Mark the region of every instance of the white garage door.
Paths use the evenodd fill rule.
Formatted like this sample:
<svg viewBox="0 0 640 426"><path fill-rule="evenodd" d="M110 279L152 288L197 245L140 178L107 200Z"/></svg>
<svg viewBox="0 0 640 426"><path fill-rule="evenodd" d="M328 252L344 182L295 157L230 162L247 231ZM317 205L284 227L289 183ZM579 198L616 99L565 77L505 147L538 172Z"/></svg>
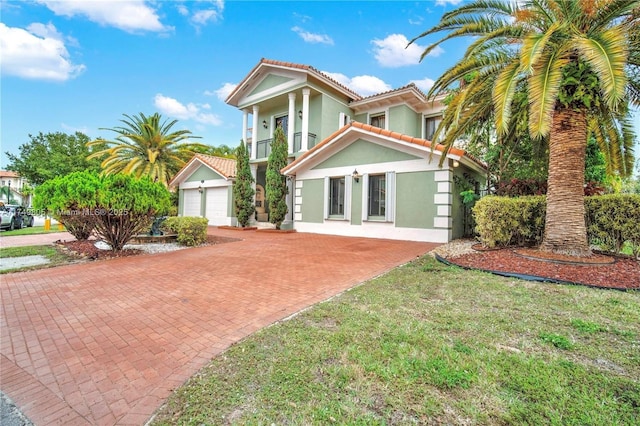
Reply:
<svg viewBox="0 0 640 426"><path fill-rule="evenodd" d="M209 221L209 225L213 225L217 226L230 224L227 215L227 208L228 204L227 191L227 187L222 187L220 188L207 188L206 197L206 216Z"/></svg>
<svg viewBox="0 0 640 426"><path fill-rule="evenodd" d="M183 216L188 216L201 217L201 195L197 189L184 189L184 203Z"/></svg>

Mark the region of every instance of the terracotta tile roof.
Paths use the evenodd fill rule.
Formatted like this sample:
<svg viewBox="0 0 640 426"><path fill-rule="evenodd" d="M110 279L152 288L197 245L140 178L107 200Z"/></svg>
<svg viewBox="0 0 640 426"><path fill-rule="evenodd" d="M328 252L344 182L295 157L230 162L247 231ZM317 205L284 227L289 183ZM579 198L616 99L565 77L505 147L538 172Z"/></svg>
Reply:
<svg viewBox="0 0 640 426"><path fill-rule="evenodd" d="M195 154L195 158L197 158L223 176L227 178L232 178L236 176L236 159L231 159L201 154Z"/></svg>
<svg viewBox="0 0 640 426"><path fill-rule="evenodd" d="M20 178L20 176L17 172L4 170L0 170L0 176L4 177L19 178Z"/></svg>
<svg viewBox="0 0 640 426"><path fill-rule="evenodd" d="M361 101L365 101L379 96L391 94L395 92L398 92L409 89L415 89L425 100L425 102L427 98L426 94L415 85L415 83L410 83L406 85L398 88L389 90L384 92L382 92L365 97L362 98Z"/></svg>
<svg viewBox="0 0 640 426"><path fill-rule="evenodd" d="M281 170L285 174L290 168L311 155L341 135L345 133L351 128L356 128L383 136L392 138L404 142L428 148L432 148L432 142L425 139L413 137L355 121L339 129L308 151L303 154L294 161ZM485 164L479 160L468 154L462 149L451 147L447 153L461 158L465 156L482 167L486 168ZM434 149L440 152L444 152L445 148L443 144L436 144Z"/></svg>
<svg viewBox="0 0 640 426"><path fill-rule="evenodd" d="M302 70L309 72L324 80L328 81L353 95L354 100L360 100L362 97L351 89L313 67L308 65L294 63L290 62L280 61L263 58L261 58L260 62L254 67L227 97L226 102L235 95L236 91L247 81L260 66L264 64Z"/></svg>

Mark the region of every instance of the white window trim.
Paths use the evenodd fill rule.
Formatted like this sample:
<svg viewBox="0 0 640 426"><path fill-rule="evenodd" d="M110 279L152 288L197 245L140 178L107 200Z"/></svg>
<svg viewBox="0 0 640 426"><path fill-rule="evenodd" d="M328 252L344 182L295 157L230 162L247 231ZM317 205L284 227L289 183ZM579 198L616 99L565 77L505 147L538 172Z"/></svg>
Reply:
<svg viewBox="0 0 640 426"><path fill-rule="evenodd" d="M352 182L352 175L344 175L345 182L344 197L343 204L344 202L344 213L341 218L339 215L330 215L330 182L332 178L339 178L342 176L325 176L324 181L324 212L323 216L324 220L350 220L351 214L351 204Z"/></svg>
<svg viewBox="0 0 640 426"><path fill-rule="evenodd" d="M361 178L363 186L362 197L362 221L375 222L382 222L395 223L395 215L396 205L395 201L396 183L396 173L392 171L390 172L385 172L385 187L386 191L385 196L385 217L383 221L376 219L370 219L368 210L369 206L369 174L363 174ZM374 173L374 175L379 175L379 173Z"/></svg>

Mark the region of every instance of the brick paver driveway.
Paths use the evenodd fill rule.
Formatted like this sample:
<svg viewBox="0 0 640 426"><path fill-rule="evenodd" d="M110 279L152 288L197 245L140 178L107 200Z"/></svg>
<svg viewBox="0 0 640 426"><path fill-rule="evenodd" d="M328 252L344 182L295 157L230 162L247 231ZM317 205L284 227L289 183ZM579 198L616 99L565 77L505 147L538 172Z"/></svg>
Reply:
<svg viewBox="0 0 640 426"><path fill-rule="evenodd" d="M162 254L130 257L1 276L2 315L1 324L0 387L36 425L62 424L143 425L171 392L212 358L235 342L261 328L414 258L434 248L434 244L291 233L243 232L212 229L209 233L243 239L241 241Z"/></svg>

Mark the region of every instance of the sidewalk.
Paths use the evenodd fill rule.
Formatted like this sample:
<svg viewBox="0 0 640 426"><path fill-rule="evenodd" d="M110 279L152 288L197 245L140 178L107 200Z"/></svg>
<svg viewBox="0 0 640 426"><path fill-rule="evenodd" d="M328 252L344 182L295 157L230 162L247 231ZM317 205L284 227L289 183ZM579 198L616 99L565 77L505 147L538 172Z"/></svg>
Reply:
<svg viewBox="0 0 640 426"><path fill-rule="evenodd" d="M4 237L6 236L0 236L0 248L13 247L20 247L34 245L49 245L59 240L67 241L76 240L69 232L56 232L52 233L29 235L23 235Z"/></svg>

